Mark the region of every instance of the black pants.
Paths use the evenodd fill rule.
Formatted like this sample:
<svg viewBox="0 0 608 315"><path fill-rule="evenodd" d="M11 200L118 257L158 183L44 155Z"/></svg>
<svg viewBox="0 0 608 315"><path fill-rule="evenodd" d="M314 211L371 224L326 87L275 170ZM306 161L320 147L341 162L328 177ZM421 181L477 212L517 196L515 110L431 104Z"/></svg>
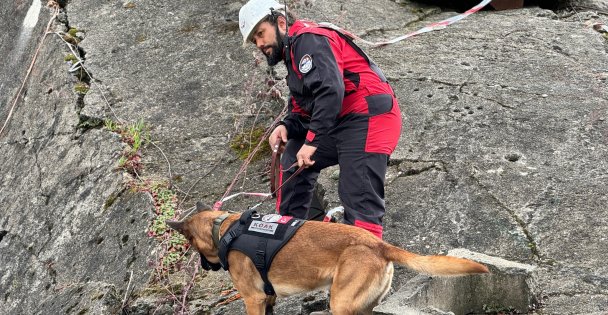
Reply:
<svg viewBox="0 0 608 315"><path fill-rule="evenodd" d="M368 230L381 238L382 234L382 218L385 212L384 195L384 181L389 156L386 154L365 152L369 122L369 117L362 115L349 115L342 118L337 126L321 142L312 158L316 164L304 170L297 176L291 179L282 187L277 202L279 213L305 219L308 215L316 181L321 170L337 164L340 166L340 173L338 190L341 202L345 209L344 217L345 223L358 226ZM289 168L296 160L296 154L304 143L304 139L290 139L281 158L282 175L280 180L284 181L296 171L297 167Z"/></svg>

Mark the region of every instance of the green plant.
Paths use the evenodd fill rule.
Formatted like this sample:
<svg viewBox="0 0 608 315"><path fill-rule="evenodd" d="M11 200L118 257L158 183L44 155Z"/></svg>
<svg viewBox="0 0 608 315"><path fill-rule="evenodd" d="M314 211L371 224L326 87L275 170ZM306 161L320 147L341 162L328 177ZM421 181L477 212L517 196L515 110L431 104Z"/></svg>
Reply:
<svg viewBox="0 0 608 315"><path fill-rule="evenodd" d="M108 118L107 117L104 121L104 127L110 131L112 132L116 132L119 128L119 127L118 123L117 123L112 120Z"/></svg>
<svg viewBox="0 0 608 315"><path fill-rule="evenodd" d="M149 141L149 134L143 120L139 120L139 121L129 126L128 126L126 134L127 143L131 145L133 153L139 151L143 144Z"/></svg>
<svg viewBox="0 0 608 315"><path fill-rule="evenodd" d="M137 175L143 167L141 160L141 150L144 145L150 141L149 133L143 120L140 120L134 123L124 126L109 119L105 119L104 124L105 128L120 135L122 141L127 145L123 153L118 162L118 168L124 169L124 170L133 175Z"/></svg>
<svg viewBox="0 0 608 315"><path fill-rule="evenodd" d="M129 185L133 191L150 193L154 204L154 216L150 221L146 231L149 237L157 239L161 244L159 252L159 259L156 265L157 281L166 278L169 274L181 269L185 262L185 254L189 248L189 243L181 234L169 228L166 224L166 220L177 220L179 214L177 209L178 205L177 193L170 189L167 181L154 181L137 176L138 180L133 179ZM126 125L106 118L102 123L106 129L119 135L126 146L118 162L118 167L133 175L137 175L142 166L141 161L141 150L150 140L148 128L142 119ZM114 198L109 198L104 206L109 207L114 202Z"/></svg>
<svg viewBox="0 0 608 315"><path fill-rule="evenodd" d="M78 29L73 27L72 27L68 30L67 34L68 34L72 37L76 38L77 37Z"/></svg>
<svg viewBox="0 0 608 315"><path fill-rule="evenodd" d="M74 87L74 91L78 94L82 95L86 95L88 92L90 88L89 85L83 82L78 82Z"/></svg>
<svg viewBox="0 0 608 315"><path fill-rule="evenodd" d="M64 61L69 62L75 63L78 62L78 58L73 54L69 53L71 54L69 54L64 57Z"/></svg>
<svg viewBox="0 0 608 315"><path fill-rule="evenodd" d="M246 159L252 152L260 141L265 141L265 137L263 137L265 133L265 128L261 127L255 127L254 129L249 131L238 134L234 136L230 143L230 147L234 150L240 159ZM263 143L260 149L256 153L252 160L258 160L262 157L270 155L270 147Z"/></svg>
<svg viewBox="0 0 608 315"><path fill-rule="evenodd" d="M81 38L77 36L77 34L79 31L77 28L71 27L62 37L65 41L75 46L79 46L78 45L81 40Z"/></svg>
<svg viewBox="0 0 608 315"><path fill-rule="evenodd" d="M66 34L62 36L63 40L64 40L70 44L75 46L79 46L78 45L80 41L77 37L73 37L68 34Z"/></svg>
<svg viewBox="0 0 608 315"><path fill-rule="evenodd" d="M159 185L154 185L150 188L150 192L155 202L156 216L148 230L148 236L155 237L162 236L169 230L165 222L168 220L175 218L175 211L177 203L177 198L174 192Z"/></svg>
<svg viewBox="0 0 608 315"><path fill-rule="evenodd" d="M145 191L149 193L154 201L155 215L148 226L147 233L149 237L155 238L163 243L163 249L157 267L159 274L165 276L169 273L179 270L185 262L185 253L189 248L189 244L185 238L179 233L169 228L166 224L166 220L177 220L178 216L177 209L178 201L176 193L168 188L168 184L164 182L156 182L148 181L141 185L137 186L139 191Z"/></svg>

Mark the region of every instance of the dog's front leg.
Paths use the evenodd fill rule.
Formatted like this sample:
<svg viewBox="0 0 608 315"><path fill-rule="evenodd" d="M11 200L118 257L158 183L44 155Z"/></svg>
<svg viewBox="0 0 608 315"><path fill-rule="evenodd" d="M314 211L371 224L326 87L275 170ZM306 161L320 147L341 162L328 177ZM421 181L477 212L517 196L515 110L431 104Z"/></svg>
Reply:
<svg viewBox="0 0 608 315"><path fill-rule="evenodd" d="M251 296L243 297L244 301L246 307L247 315L266 315L266 299L265 295L261 296Z"/></svg>
<svg viewBox="0 0 608 315"><path fill-rule="evenodd" d="M263 287L263 282L259 273L250 259L241 252L237 251L231 251L228 256L229 263L230 267L229 271L234 285L241 295L245 304L247 313L249 315L265 315L266 311L266 295L262 289Z"/></svg>

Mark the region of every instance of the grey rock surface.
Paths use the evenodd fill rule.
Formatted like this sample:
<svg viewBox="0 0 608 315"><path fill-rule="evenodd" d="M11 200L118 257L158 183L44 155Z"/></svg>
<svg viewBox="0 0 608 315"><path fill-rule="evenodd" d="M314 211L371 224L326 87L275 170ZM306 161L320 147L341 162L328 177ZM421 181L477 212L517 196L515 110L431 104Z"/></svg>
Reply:
<svg viewBox="0 0 608 315"><path fill-rule="evenodd" d="M401 170L387 189L388 219L388 240L419 252L441 252L448 248L463 247L489 254L540 265L538 278L547 311L551 313L583 313L608 309L601 297L607 290L601 279L606 272L604 265L580 260L580 254L592 256L605 252L606 223L604 183L606 176L606 109L607 105L605 73L606 43L598 34L574 21L562 20L550 12L532 9L478 15L455 26L448 32L442 32L410 41L409 45L388 47L384 52L390 56L377 62L383 64L402 56L410 56L414 60L405 67L390 67L387 74L404 94L400 99L406 111L406 129L397 153L392 157L410 163L439 165L411 177ZM585 235L585 246L581 246L581 240L571 235ZM582 275L572 277L572 268L577 269ZM524 13L529 18L510 20ZM594 49L588 46L589 41L595 42ZM586 276L600 281L585 281ZM488 20L500 16L494 23ZM486 33L479 28L494 31ZM424 50L424 57L417 53Z"/></svg>
<svg viewBox="0 0 608 315"><path fill-rule="evenodd" d="M536 284L533 279L535 266L510 261L474 252L464 249L449 250L448 255L470 259L485 264L490 270L490 274L453 277L431 277L423 275L419 275L411 279L400 289L374 309L374 314L383 315L416 314L433 314L432 310L441 314L475 314L503 312L521 314L526 314L539 309L539 304L533 292L536 288Z"/></svg>
<svg viewBox="0 0 608 315"><path fill-rule="evenodd" d="M604 14L608 12L608 1L604 0L573 0L568 4L571 6L578 9L604 12Z"/></svg>
<svg viewBox="0 0 608 315"><path fill-rule="evenodd" d="M229 147L234 136L252 131L253 126L268 127L283 108L286 92L281 65L271 74L253 47L242 49L237 20L242 1L109 1L75 0L68 2L55 29L78 28L87 68L93 78L90 91L83 98L74 93L74 79L63 59L69 51L57 35L48 35L27 84L26 92L0 139L0 312L10 314L65 313L111 313L124 307L134 313L175 312L180 305L162 293L147 291L155 251L160 245L145 235L153 207L148 196L125 189L128 177L115 169L123 148L117 136L96 125L84 128L82 122L109 119L126 122L142 120L150 126L154 144L143 149L144 168L141 177L172 179L185 213L198 199L211 204L220 198L243 163ZM385 240L417 253L434 254L462 248L538 267L532 276L538 287L531 293L543 303L542 314L602 314L608 311L607 245L608 225L607 161L608 141L608 40L588 25L607 20L600 1L589 1L596 9L556 12L533 7L509 11L482 11L443 30L418 36L382 49L365 48L386 73L400 101L404 120L401 142L391 159L386 188ZM292 1L298 16L338 24L372 41L388 39L457 14L421 3L386 1ZM41 0L40 15L27 40L19 42L30 1L20 0L0 4L0 17L4 22L0 52L13 58L0 67L0 117L3 123L51 13ZM217 308L219 291L231 288L227 274L201 272L188 296L193 311L230 314L243 313L241 301ZM232 191L268 191L267 158L254 162ZM330 207L338 205L336 167L320 175ZM301 310L301 298L281 300L276 308L287 314ZM415 275L397 266L393 291L401 288ZM223 208L241 211L259 200L237 197ZM265 203L261 211L273 211L272 201ZM69 300L82 294L82 300Z"/></svg>
<svg viewBox="0 0 608 315"><path fill-rule="evenodd" d="M84 309L99 314L109 314L120 308L121 294L127 286L133 271L132 286L147 284L149 278L148 257L152 252L154 242L145 236L150 205L145 196L128 192L123 182L123 175L115 171L116 159L121 151L120 142L113 134L96 129L87 131L77 127L80 122L76 96L64 62L65 46L53 35L48 35L43 45L29 81L23 100L19 102L8 128L0 139L0 171L2 178L0 185L0 201L2 208L0 216L0 311L4 314L42 314L77 313ZM42 4L40 8L40 18L32 34L32 44L23 45L24 65L9 69L25 73L51 14ZM15 15L14 20L3 15L3 21L14 21L20 24L25 15L24 11L6 13ZM91 298L90 302L76 302L72 299L79 294ZM0 105L4 114L9 109L5 102ZM119 295L117 306L113 301L115 295ZM11 83L3 77L2 82Z"/></svg>

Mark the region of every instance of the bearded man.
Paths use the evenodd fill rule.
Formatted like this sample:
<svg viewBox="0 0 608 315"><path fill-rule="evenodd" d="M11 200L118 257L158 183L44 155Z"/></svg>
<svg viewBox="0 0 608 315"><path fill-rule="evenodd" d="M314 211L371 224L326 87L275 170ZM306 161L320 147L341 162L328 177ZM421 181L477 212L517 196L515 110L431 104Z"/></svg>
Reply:
<svg viewBox="0 0 608 315"><path fill-rule="evenodd" d="M266 56L268 64L273 66L283 61L288 70L287 82L289 89L289 113L273 130L268 140L272 148L281 150L282 180L290 177L297 169L291 167L295 162L306 169L284 184L278 193L277 204L279 214L306 218L319 172L325 168L338 164L340 168L338 193L345 209L344 223L364 228L381 239L383 234L382 219L385 213L384 182L388 161L397 144L401 131L401 115L398 103L393 91L379 67L357 46L349 36L335 29L307 21L297 20L292 23L287 21L286 7L273 0L251 0L239 11L239 24L243 39L243 44L252 43Z"/></svg>

